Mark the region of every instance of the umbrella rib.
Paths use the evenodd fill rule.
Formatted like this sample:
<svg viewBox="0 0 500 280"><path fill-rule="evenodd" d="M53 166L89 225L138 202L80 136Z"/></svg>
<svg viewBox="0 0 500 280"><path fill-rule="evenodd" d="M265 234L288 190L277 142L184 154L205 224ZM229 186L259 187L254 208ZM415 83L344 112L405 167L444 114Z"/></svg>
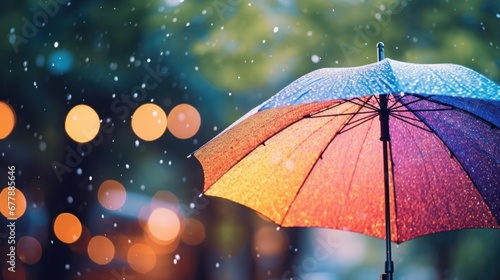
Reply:
<svg viewBox="0 0 500 280"><path fill-rule="evenodd" d="M308 172L304 177L304 178L293 199L290 203L283 216L279 224L284 224L284 222L289 212L297 198L299 193L300 193L304 185L304 181L305 183L311 174L314 167L318 164L319 160L322 160L322 155L334 140L340 133L339 133L352 119L355 115L355 113L351 113L353 114L343 114L346 116L350 115L350 117L345 123L332 137L324 147L321 151L319 155L312 165ZM361 110L361 106L357 111ZM347 103L348 102L344 102L343 104ZM327 124L328 122L323 125L323 126ZM333 117L332 120L334 119Z"/></svg>
<svg viewBox="0 0 500 280"><path fill-rule="evenodd" d="M380 109L375 106L368 103L368 101L374 96L370 96L366 101L364 101L359 98L357 98L347 99L346 102L352 103L356 105L361 107L365 107L373 109L374 111L378 111L378 109ZM352 101L355 100L362 102L360 104L356 102Z"/></svg>
<svg viewBox="0 0 500 280"><path fill-rule="evenodd" d="M416 121L421 121L418 119L413 119L413 118L401 115L393 114L391 114L389 115L397 119L415 127L431 133L434 133L434 131L433 131L428 128L423 127L419 126L418 125L407 120L408 119Z"/></svg>
<svg viewBox="0 0 500 280"><path fill-rule="evenodd" d="M473 179L469 172L455 154L449 147L447 143L426 121L421 118L416 114L414 115L430 129L433 134L437 137L445 148L450 153L450 157L455 159L462 169L466 174L470 180L476 190L482 195L479 188L477 183ZM469 112L441 102L432 100L428 100L429 102L433 102L437 104L450 106L456 110L468 115L479 120L485 122L483 123L488 124L495 126L486 120ZM494 161L498 164L500 163L483 149L477 149L486 153L490 159ZM492 213L492 207L486 200L485 202L487 206ZM466 137L472 140L469 136L463 136Z"/></svg>
<svg viewBox="0 0 500 280"><path fill-rule="evenodd" d="M369 108L374 110L378 112L378 109L374 106L368 103L373 97L374 96L370 96L366 101L364 101L358 98L352 98L361 101L361 104L352 101L352 99L346 99L341 102L335 104L330 107L323 109L308 116L310 118L326 117L339 116L351 115L366 114L373 114L373 111L363 112L359 111L363 108ZM341 105L345 104L346 103L350 103L360 107L361 108L357 111L353 113L348 113L330 114L318 115L326 111L334 108Z"/></svg>
<svg viewBox="0 0 500 280"><path fill-rule="evenodd" d="M394 111L400 108L404 107L411 111L406 105L409 105L414 103L419 102L423 100L427 100L433 96L434 95L424 96L419 95L415 94L413 94L411 95L420 99L415 100L405 103L401 102L401 98L402 100L404 97L403 95L398 101L398 103L395 103L390 107L391 111ZM396 104L399 104L397 107Z"/></svg>
<svg viewBox="0 0 500 280"><path fill-rule="evenodd" d="M351 122L350 121L344 126L339 130L338 134L341 134L346 132L357 127L378 116L378 113L372 113L372 115L366 116L355 121ZM346 128L348 125L349 127L350 128ZM352 126L349 126L350 124Z"/></svg>
<svg viewBox="0 0 500 280"><path fill-rule="evenodd" d="M363 102L362 100L363 104L358 104L356 105L360 106L356 113L352 116L359 114L366 113L371 113L371 115L369 115L354 121L351 120L354 118L350 118L348 122L339 130L338 134L340 134L350 130L372 119L377 116L378 116L378 108L374 113L373 111L367 112L359 112L364 108L369 107L373 107L374 109L374 106L368 103L373 97L374 96L371 96L364 101ZM348 128L346 127L351 126ZM350 100L347 101L350 102Z"/></svg>
<svg viewBox="0 0 500 280"><path fill-rule="evenodd" d="M482 117L471 112L460 108L450 104L448 104L444 102L432 99L427 100L427 101L444 106L446 106L450 107L450 110L456 110L468 115L469 115L483 122L488 125L493 129L499 129L499 127L495 124L487 120ZM418 97L422 97L420 95L416 95L416 94L412 96ZM420 110L423 111L427 111L425 110Z"/></svg>
<svg viewBox="0 0 500 280"><path fill-rule="evenodd" d="M327 148L328 148L338 135L347 131L343 131L343 130L351 121L356 114L357 113L354 113L350 114L343 114L346 116L350 115L350 117L338 131L334 134L330 140L324 147L315 161L304 178L293 199L290 203L283 216L279 224L284 224L284 222L289 212L297 198L299 193L300 193L304 185L304 182L308 179L312 172L312 171L319 161L323 159L323 155ZM357 111L359 112L363 107L360 106ZM376 114L369 119L372 119L378 114ZM367 122L369 120L365 120L363 123ZM344 104L348 102L345 102L341 104ZM359 126L361 124L359 124L355 126ZM355 128L353 127L348 130ZM323 126L327 124L325 122L325 124ZM334 119L333 117L332 120Z"/></svg>
<svg viewBox="0 0 500 280"><path fill-rule="evenodd" d="M337 107L346 103L345 100L341 100L341 101L325 108L323 108L319 110L316 112L310 114L304 117L310 117L308 118L317 117L322 117L320 116L315 116L317 115L328 110L333 109ZM349 115L347 114L338 114L339 115ZM332 116L336 116L337 114L332 114L334 115Z"/></svg>
<svg viewBox="0 0 500 280"><path fill-rule="evenodd" d="M420 142L415 141L415 139L412 135L411 133L405 133L407 135L412 137L410 137L406 138L409 139L412 143L413 141L413 146L415 146L418 150L419 156L420 154L420 159L424 158L421 147L417 144ZM438 142L443 143L444 148L451 152L451 150L444 143L443 139L440 138L438 134L431 130L435 137L436 137L441 140ZM430 164L426 164L422 161L421 160L423 170L427 170ZM431 196L433 200L434 201L438 201L438 198L435 196ZM451 215L449 211L449 208L447 207L448 216L452 216ZM427 171L423 173L427 175L425 176L428 177L429 171L428 173ZM431 165L433 170L436 171L434 165ZM421 194L422 197L426 197L425 196ZM429 178L427 181L431 181ZM426 123L422 121L424 124ZM431 129L430 126L429 129ZM438 172L433 172L436 173Z"/></svg>

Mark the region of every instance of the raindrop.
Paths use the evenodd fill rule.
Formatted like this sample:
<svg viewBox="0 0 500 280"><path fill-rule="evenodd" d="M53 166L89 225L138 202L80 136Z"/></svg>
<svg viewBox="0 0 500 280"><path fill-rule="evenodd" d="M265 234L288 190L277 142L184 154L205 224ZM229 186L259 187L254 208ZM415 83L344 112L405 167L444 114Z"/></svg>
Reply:
<svg viewBox="0 0 500 280"><path fill-rule="evenodd" d="M180 255L178 254L176 254L175 257L176 260L180 260Z"/></svg>
<svg viewBox="0 0 500 280"><path fill-rule="evenodd" d="M119 80L118 76L114 76L114 81L118 81Z"/></svg>
<svg viewBox="0 0 500 280"><path fill-rule="evenodd" d="M143 192L145 189L145 185L142 184L140 187L140 188Z"/></svg>
<svg viewBox="0 0 500 280"><path fill-rule="evenodd" d="M219 268L220 266L218 261L215 265L216 268Z"/></svg>
<svg viewBox="0 0 500 280"><path fill-rule="evenodd" d="M46 143L43 141L39 143L39 148L41 151L45 151L47 147Z"/></svg>
<svg viewBox="0 0 500 280"><path fill-rule="evenodd" d="M125 168L128 169L129 169L130 165L129 167L129 164L125 164Z"/></svg>
<svg viewBox="0 0 500 280"><path fill-rule="evenodd" d="M276 25L273 29L273 32L276 33L279 31L279 27L277 26Z"/></svg>
<svg viewBox="0 0 500 280"><path fill-rule="evenodd" d="M278 225L276 229L278 232L280 229L280 227Z"/></svg>
<svg viewBox="0 0 500 280"><path fill-rule="evenodd" d="M109 67L111 68L109 69L113 71L117 69L118 65L116 62L111 62Z"/></svg>
<svg viewBox="0 0 500 280"><path fill-rule="evenodd" d="M65 269L68 270L70 269L70 265L69 264L65 264Z"/></svg>
<svg viewBox="0 0 500 280"><path fill-rule="evenodd" d="M265 39L263 40L262 41L263 44L267 42L266 41Z"/></svg>
<svg viewBox="0 0 500 280"><path fill-rule="evenodd" d="M192 201L189 206L190 206L191 209L194 209L195 207L195 205Z"/></svg>
<svg viewBox="0 0 500 280"><path fill-rule="evenodd" d="M67 198L67 202L70 204L74 203L73 202L73 197L72 196L68 196Z"/></svg>
<svg viewBox="0 0 500 280"><path fill-rule="evenodd" d="M139 147L139 142L140 144L139 140L135 140L134 145L135 143L135 147Z"/></svg>
<svg viewBox="0 0 500 280"><path fill-rule="evenodd" d="M57 41L55 42L54 43L54 48L58 48L59 44Z"/></svg>
<svg viewBox="0 0 500 280"><path fill-rule="evenodd" d="M117 223L115 223L113 225L115 229L117 227Z"/></svg>
<svg viewBox="0 0 500 280"><path fill-rule="evenodd" d="M496 18L500 18L500 13L497 13L496 16Z"/></svg>
<svg viewBox="0 0 500 280"><path fill-rule="evenodd" d="M311 56L311 61L314 63L318 63L320 59L321 58L317 55L315 54Z"/></svg>
<svg viewBox="0 0 500 280"><path fill-rule="evenodd" d="M82 173L82 169L81 168L77 168L76 170L76 174L79 175L83 174Z"/></svg>

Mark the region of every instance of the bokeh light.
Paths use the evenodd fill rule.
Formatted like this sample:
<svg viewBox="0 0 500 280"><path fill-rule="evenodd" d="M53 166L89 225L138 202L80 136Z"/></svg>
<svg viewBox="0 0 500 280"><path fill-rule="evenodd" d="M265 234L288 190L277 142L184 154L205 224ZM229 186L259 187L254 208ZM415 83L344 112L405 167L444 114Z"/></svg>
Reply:
<svg viewBox="0 0 500 280"><path fill-rule="evenodd" d="M188 104L179 104L172 109L168 116L169 124L169 131L176 137L180 139L187 139L193 137L198 131L200 127L201 123L201 118L198 110L194 107Z"/></svg>
<svg viewBox="0 0 500 280"><path fill-rule="evenodd" d="M142 243L138 243L131 246L127 254L127 260L131 268L140 273L145 273L151 271L155 267L156 263L156 255L150 247Z"/></svg>
<svg viewBox="0 0 500 280"><path fill-rule="evenodd" d="M146 204L148 205L144 205L139 211L138 216L138 222L141 227L143 230L147 230L147 222L152 212L151 206L150 204Z"/></svg>
<svg viewBox="0 0 500 280"><path fill-rule="evenodd" d="M131 126L134 133L141 139L147 141L152 141L157 139L161 137L164 133L167 127L167 118L166 114L162 108L155 104L149 103L141 105L137 108L132 117Z"/></svg>
<svg viewBox="0 0 500 280"><path fill-rule="evenodd" d="M188 218L190 219L186 219L185 226L181 236L181 240L186 244L193 246L195 246L200 244L205 240L206 230L205 232L205 227L199 220L192 218Z"/></svg>
<svg viewBox="0 0 500 280"><path fill-rule="evenodd" d="M9 218L19 218L25 213L27 204L26 199L22 191L16 188L14 191L14 196L10 196L16 200L10 200L11 204L9 204L9 191L7 186L0 192L0 211L4 217ZM8 209L13 206L16 208L14 210Z"/></svg>
<svg viewBox="0 0 500 280"><path fill-rule="evenodd" d="M24 267L21 265L16 265L15 270L15 272L8 270L9 265L2 265L2 274L3 278L0 277L0 279L17 280L25 280L27 279L26 275L26 271Z"/></svg>
<svg viewBox="0 0 500 280"><path fill-rule="evenodd" d="M148 232L154 237L163 242L167 242L172 241L179 235L181 228L181 224L179 218L176 213L169 209L165 208L155 208L152 212L148 219L147 228Z"/></svg>
<svg viewBox="0 0 500 280"><path fill-rule="evenodd" d="M90 141L95 138L99 131L100 127L100 122L98 114L96 113L94 109L84 104L80 104L72 108L68 113L66 117L65 124L65 128L66 132L70 138L77 142L81 143L85 143Z"/></svg>
<svg viewBox="0 0 500 280"><path fill-rule="evenodd" d="M33 264L37 263L40 259L42 255L42 247L38 240L30 236L22 236L17 242L17 250L18 258L23 262L27 264Z"/></svg>
<svg viewBox="0 0 500 280"><path fill-rule="evenodd" d="M167 242L166 241L162 241L158 239L153 236L148 232L146 232L146 233L143 237L142 242L147 245L158 255L163 255L170 254L174 252L179 249L178 248L180 243L180 237L178 237L174 239Z"/></svg>
<svg viewBox="0 0 500 280"><path fill-rule="evenodd" d="M122 207L126 200L126 191L123 185L119 182L115 180L107 180L102 182L99 188L98 193L98 200L101 205L105 208L109 210L116 210Z"/></svg>
<svg viewBox="0 0 500 280"><path fill-rule="evenodd" d="M256 253L265 256L274 256L285 251L288 241L284 232L275 228L277 227L269 226L265 226L257 230L258 231L254 234L253 243L254 249Z"/></svg>
<svg viewBox="0 0 500 280"><path fill-rule="evenodd" d="M54 232L56 236L61 242L69 244L76 242L80 238L82 231L82 225L79 220L75 215L68 213L62 213L57 216L54 222Z"/></svg>
<svg viewBox="0 0 500 280"><path fill-rule="evenodd" d="M94 236L89 242L87 251L90 259L97 264L103 265L107 264L113 260L115 253L115 248L113 244L107 237L103 236Z"/></svg>
<svg viewBox="0 0 500 280"><path fill-rule="evenodd" d="M57 75L61 75L64 74L72 69L74 64L74 58L72 52L69 51L64 49L60 49L62 50L57 50L52 53L48 58L47 64L48 70L52 73Z"/></svg>
<svg viewBox="0 0 500 280"><path fill-rule="evenodd" d="M164 190L160 190L155 193L152 199L151 204L151 208L152 210L163 207L164 208L168 208L172 210L177 210L179 206L179 201L176 195L171 192Z"/></svg>
<svg viewBox="0 0 500 280"><path fill-rule="evenodd" d="M0 101L0 140L4 139L10 135L13 130L15 126L16 120L15 112L9 104L4 102Z"/></svg>

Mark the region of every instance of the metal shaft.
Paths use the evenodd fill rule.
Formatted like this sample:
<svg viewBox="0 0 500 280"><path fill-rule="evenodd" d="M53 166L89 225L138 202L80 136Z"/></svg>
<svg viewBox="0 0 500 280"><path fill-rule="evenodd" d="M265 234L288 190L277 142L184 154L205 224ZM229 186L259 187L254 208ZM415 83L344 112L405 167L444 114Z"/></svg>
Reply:
<svg viewBox="0 0 500 280"><path fill-rule="evenodd" d="M382 141L383 149L384 180L385 213L386 229L386 251L385 274L383 279L392 280L393 278L394 267L391 254L391 242L390 213L390 199L389 176L388 142L390 141L389 128L389 117L388 100L386 94L382 94L379 96L380 100L380 110L381 136L380 140ZM384 44L380 42L377 45L378 62L384 59Z"/></svg>

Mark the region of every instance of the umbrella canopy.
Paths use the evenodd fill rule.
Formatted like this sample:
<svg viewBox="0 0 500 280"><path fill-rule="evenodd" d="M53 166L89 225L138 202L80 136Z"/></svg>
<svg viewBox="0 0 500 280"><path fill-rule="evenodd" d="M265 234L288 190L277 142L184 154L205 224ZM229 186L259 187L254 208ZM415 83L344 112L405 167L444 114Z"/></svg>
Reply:
<svg viewBox="0 0 500 280"><path fill-rule="evenodd" d="M250 207L282 226L321 227L347 230L382 238L389 232L390 240L398 243L432 233L469 228L500 228L500 87L475 71L454 64L411 64L383 58L378 62L360 67L319 69L299 78L270 99L251 111L193 154L204 168L204 190L207 195L222 197ZM388 122L388 128L380 123L384 117ZM386 232L386 217L391 227ZM381 146L381 139L389 145Z"/></svg>

